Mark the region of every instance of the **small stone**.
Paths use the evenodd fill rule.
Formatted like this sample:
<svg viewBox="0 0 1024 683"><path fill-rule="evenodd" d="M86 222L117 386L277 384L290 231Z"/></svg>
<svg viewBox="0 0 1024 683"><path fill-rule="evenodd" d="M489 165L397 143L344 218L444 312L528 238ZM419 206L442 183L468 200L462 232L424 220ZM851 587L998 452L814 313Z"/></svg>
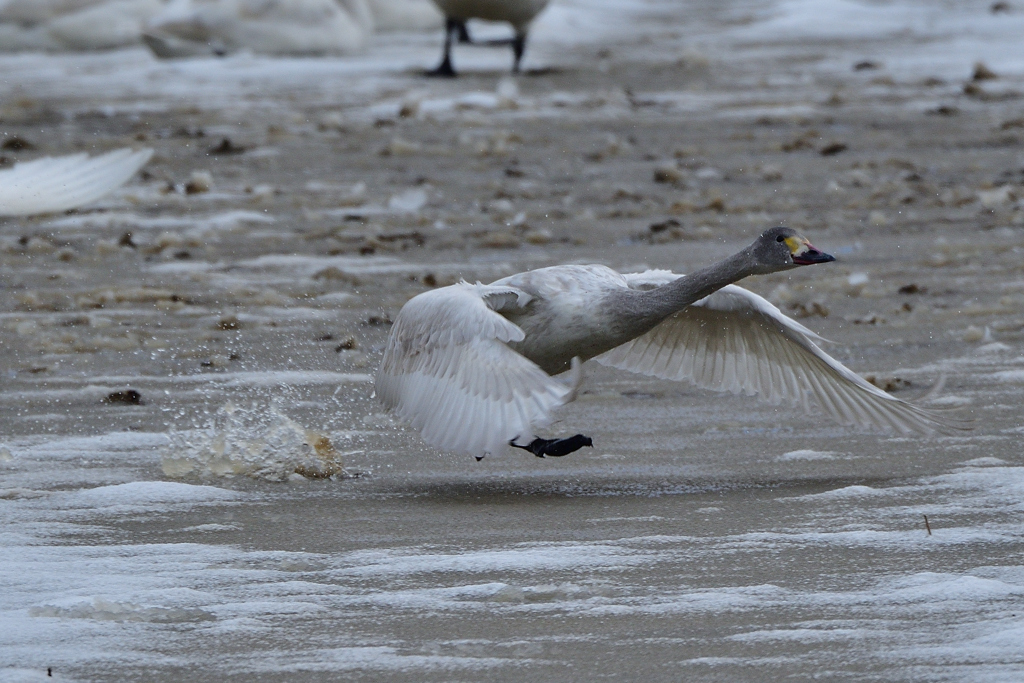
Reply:
<svg viewBox="0 0 1024 683"><path fill-rule="evenodd" d="M420 102L416 100L409 100L402 103L399 110L399 118L414 118L418 115L420 107Z"/></svg>
<svg viewBox="0 0 1024 683"><path fill-rule="evenodd" d="M3 143L0 145L0 149L13 152L33 150L36 146L24 138L17 136L10 136L5 138Z"/></svg>
<svg viewBox="0 0 1024 683"><path fill-rule="evenodd" d="M710 200L705 207L705 210L712 210L721 213L725 213L727 210L727 206L723 197L719 196L720 197L715 197Z"/></svg>
<svg viewBox="0 0 1024 683"><path fill-rule="evenodd" d="M210 154L220 155L239 154L245 152L247 148L234 144L229 137L224 137L219 144L209 150Z"/></svg>
<svg viewBox="0 0 1024 683"><path fill-rule="evenodd" d="M653 179L655 183L680 184L683 182L684 178L682 171L674 166L667 165L654 168Z"/></svg>
<svg viewBox="0 0 1024 683"><path fill-rule="evenodd" d="M240 329L242 325L238 318L232 315L233 316L227 316L219 320L215 327L220 330L225 331L234 331Z"/></svg>
<svg viewBox="0 0 1024 683"><path fill-rule="evenodd" d="M848 145L846 143L838 142L832 142L819 150L819 153L823 156L831 156L836 155L848 149Z"/></svg>
<svg viewBox="0 0 1024 683"><path fill-rule="evenodd" d="M762 167L760 176L763 181L768 182L776 182L782 180L783 176L782 168L774 164L767 164Z"/></svg>
<svg viewBox="0 0 1024 683"><path fill-rule="evenodd" d="M185 184L184 189L186 194L196 194L208 192L211 189L213 180L211 172L205 171L194 171L190 176L189 181Z"/></svg>
<svg viewBox="0 0 1024 683"><path fill-rule="evenodd" d="M893 376L884 376L873 374L866 374L861 376L869 383L884 391L890 393L911 387L911 381Z"/></svg>
<svg viewBox="0 0 1024 683"><path fill-rule="evenodd" d="M411 155L421 152L423 149L422 144L395 136L384 149L380 152L381 156L390 156Z"/></svg>
<svg viewBox="0 0 1024 683"><path fill-rule="evenodd" d="M493 231L485 234L481 239L480 246L488 248L515 248L520 246L520 242L516 236L510 233L502 231Z"/></svg>
<svg viewBox="0 0 1024 683"><path fill-rule="evenodd" d="M313 280L333 280L340 281L353 286L360 286L361 281L358 277L342 270L334 266L328 266L328 267L316 272L312 277Z"/></svg>
<svg viewBox="0 0 1024 683"><path fill-rule="evenodd" d="M822 300L812 300L810 301L789 303L788 308L790 313L793 317L798 318L818 317L827 318L830 312Z"/></svg>
<svg viewBox="0 0 1024 683"><path fill-rule="evenodd" d="M103 400L106 403L112 404L135 405L143 405L141 393L133 389L126 390L114 391L107 395Z"/></svg>
<svg viewBox="0 0 1024 683"><path fill-rule="evenodd" d="M536 245L541 245L549 243L553 238L551 231L543 228L536 228L528 231L522 236L528 243Z"/></svg>
<svg viewBox="0 0 1024 683"><path fill-rule="evenodd" d="M982 62L978 61L974 66L974 70L972 76L972 81L992 80L997 79L998 75L994 72Z"/></svg>
<svg viewBox="0 0 1024 683"><path fill-rule="evenodd" d="M992 336L988 327L982 328L972 325L963 332L962 338L964 342L972 343L983 342L981 341L992 342Z"/></svg>
<svg viewBox="0 0 1024 683"><path fill-rule="evenodd" d="M955 116L960 113L958 108L948 105L940 105L940 106L927 110L926 114L932 115L949 116Z"/></svg>
<svg viewBox="0 0 1024 683"><path fill-rule="evenodd" d="M649 230L653 234L661 233L672 228L682 227L679 220L670 218L664 221L654 223L649 226Z"/></svg>
<svg viewBox="0 0 1024 683"><path fill-rule="evenodd" d="M964 85L962 89L964 95L974 98L983 99L987 96L985 92L976 82L969 82Z"/></svg>

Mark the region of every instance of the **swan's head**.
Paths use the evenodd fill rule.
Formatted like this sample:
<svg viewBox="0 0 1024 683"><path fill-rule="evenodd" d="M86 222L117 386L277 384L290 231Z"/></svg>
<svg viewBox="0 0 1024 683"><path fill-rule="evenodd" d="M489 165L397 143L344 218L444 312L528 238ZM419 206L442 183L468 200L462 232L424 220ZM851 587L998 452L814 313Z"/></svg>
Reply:
<svg viewBox="0 0 1024 683"><path fill-rule="evenodd" d="M757 272L766 273L802 266L835 261L834 257L815 248L807 239L791 228L777 226L762 233L752 246L752 255L755 261Z"/></svg>

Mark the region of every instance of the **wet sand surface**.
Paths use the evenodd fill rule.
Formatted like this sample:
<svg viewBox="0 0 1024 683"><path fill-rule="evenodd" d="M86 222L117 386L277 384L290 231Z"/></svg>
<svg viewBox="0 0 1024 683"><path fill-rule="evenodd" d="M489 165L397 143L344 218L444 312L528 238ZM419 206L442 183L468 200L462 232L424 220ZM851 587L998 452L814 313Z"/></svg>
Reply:
<svg viewBox="0 0 1024 683"><path fill-rule="evenodd" d="M5 134L32 146L4 145L7 162L49 154L148 146L157 151L142 175L99 204L66 215L5 220L0 235L0 584L0 680L106 680L639 680L1019 680L1024 673L1024 466L1020 399L1024 373L1024 70L986 57L1021 14L992 15L986 3L952 3L940 21L919 5L851 6L883 27L874 39L852 32L814 37L788 30L798 3L696 3L602 6L582 27L540 26L526 62L534 71L512 80L504 51L466 47L456 53L457 81L423 79L415 70L436 60L437 36L391 36L353 60L271 60L250 56L160 64L140 50L88 56L4 56L1 119ZM583 392L545 435L587 433L595 448L543 460L513 449L481 461L434 451L375 404L370 383L392 320L408 297L461 279L486 282L522 270L562 263L602 263L626 272L660 267L686 273L725 256L777 223L798 228L839 262L742 282L831 341L829 353L899 396L973 421L973 431L931 438L886 436L843 429L818 416L588 365ZM999 78L971 80L977 59L986 59Z"/></svg>

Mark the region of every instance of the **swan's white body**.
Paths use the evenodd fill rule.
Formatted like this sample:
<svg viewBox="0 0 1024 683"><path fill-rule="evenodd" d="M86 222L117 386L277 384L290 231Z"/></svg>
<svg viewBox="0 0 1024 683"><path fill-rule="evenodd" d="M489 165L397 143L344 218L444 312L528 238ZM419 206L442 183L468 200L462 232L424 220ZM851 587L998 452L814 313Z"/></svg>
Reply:
<svg viewBox="0 0 1024 683"><path fill-rule="evenodd" d="M463 20L474 19L508 22L519 32L524 32L530 23L547 5L549 0L433 0L439 9L448 17Z"/></svg>
<svg viewBox="0 0 1024 683"><path fill-rule="evenodd" d="M58 212L76 208L98 200L129 180L152 157L153 149L135 151L125 148L92 157L84 153L59 157L45 157L15 164L13 168L0 171L0 216L19 216Z"/></svg>
<svg viewBox="0 0 1024 683"><path fill-rule="evenodd" d="M376 32L401 31L424 31L440 28L444 23L444 18L434 3L429 0L370 0L370 9L372 13Z"/></svg>
<svg viewBox="0 0 1024 683"><path fill-rule="evenodd" d="M109 49L139 44L141 39L160 57L198 56L244 49L263 54L348 54L361 50L373 31L430 30L443 24L443 18L430 0L0 0L0 51L42 50L49 51L81 51Z"/></svg>
<svg viewBox="0 0 1024 683"><path fill-rule="evenodd" d="M14 0L0 4L0 51L40 50L55 51L104 50L137 44L145 22L163 9L163 0Z"/></svg>
<svg viewBox="0 0 1024 683"><path fill-rule="evenodd" d="M367 0L173 0L166 9L150 21L144 41L160 57L193 56L199 54L223 53L246 49L260 54L293 55L351 54L362 50L374 29L373 18Z"/></svg>
<svg viewBox="0 0 1024 683"><path fill-rule="evenodd" d="M513 438L531 439L536 429L550 423L554 409L574 399L579 374L566 385L550 375L592 357L606 365L671 380L687 381L704 388L753 395L774 404L789 402L809 412L818 409L841 424L897 431L929 433L945 427L942 420L871 385L824 352L816 343L820 337L756 294L731 284L675 313L636 338L622 338L608 297L627 290L651 290L682 277L665 270L623 275L603 266L558 266L518 274L487 285L462 283L420 294L405 305L395 321L376 380L376 391L383 403L422 432L425 441L442 449L478 455L499 452Z"/></svg>

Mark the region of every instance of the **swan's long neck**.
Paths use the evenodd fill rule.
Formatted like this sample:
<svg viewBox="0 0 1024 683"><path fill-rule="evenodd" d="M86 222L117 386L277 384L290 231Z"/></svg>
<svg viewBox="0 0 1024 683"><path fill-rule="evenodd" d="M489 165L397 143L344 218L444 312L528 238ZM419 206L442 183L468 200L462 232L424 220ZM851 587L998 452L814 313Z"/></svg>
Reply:
<svg viewBox="0 0 1024 683"><path fill-rule="evenodd" d="M756 261L753 257L752 249L749 247L709 267L677 279L667 284L648 291L621 291L608 300L613 317L622 328L615 331L630 339L634 338L648 331L671 315L724 287L756 272Z"/></svg>

